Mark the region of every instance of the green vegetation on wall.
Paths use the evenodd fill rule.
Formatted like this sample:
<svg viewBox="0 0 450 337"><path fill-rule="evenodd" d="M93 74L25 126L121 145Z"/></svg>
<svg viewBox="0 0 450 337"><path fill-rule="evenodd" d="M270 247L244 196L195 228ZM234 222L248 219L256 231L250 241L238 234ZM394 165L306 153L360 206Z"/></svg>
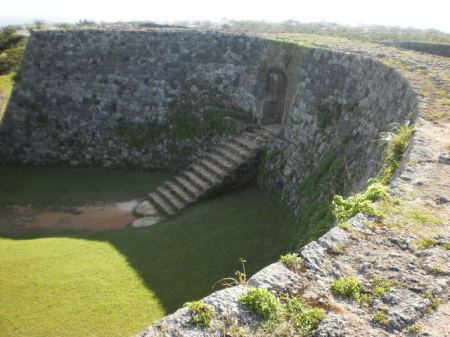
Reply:
<svg viewBox="0 0 450 337"><path fill-rule="evenodd" d="M343 155L346 144L342 143L339 147L326 153L320 163L300 185L297 194L297 204L299 208L299 218L296 224L298 229L295 242L295 247L299 248L322 235L331 228L334 221L331 204L331 200L336 193L342 193L346 192L345 173L346 175L345 166L347 158Z"/></svg>
<svg viewBox="0 0 450 337"><path fill-rule="evenodd" d="M337 121L341 116L343 112L350 112L353 117L361 116L362 112L359 106L359 103L346 103L335 102L331 103L324 103L320 104L317 108L318 114L318 124L319 128L324 129L332 124L332 123Z"/></svg>
<svg viewBox="0 0 450 337"><path fill-rule="evenodd" d="M318 238L331 228L336 219L340 222L341 226L345 227L345 221L359 212L376 215L380 215L372 204L378 199L383 198L386 194L387 186L396 170L400 167L403 158L414 130L414 126L399 126L389 132L381 133L384 148L381 169L375 178L369 180L367 190L346 198L340 196L347 194L351 186L347 164L352 158L346 153L346 149L351 139L351 134L344 136L340 145L326 153L320 162L302 182L296 187L297 193L292 210L296 215L296 235L293 244L296 249L300 248L309 242ZM259 169L258 183L277 200L285 204L288 200L286 193L277 182L274 172L283 172L283 167L270 167L276 163L284 163L282 151L272 149L264 157ZM356 106L350 106L355 112L360 108Z"/></svg>
<svg viewBox="0 0 450 337"><path fill-rule="evenodd" d="M185 104L175 111L169 114L165 122L155 121L148 121L138 125L134 126L123 124L117 126L116 131L117 135L123 139L130 147L141 149L153 144L157 144L165 140L173 141L191 139L202 142L210 140L219 134L232 134L236 132L236 121L247 123L253 122L253 117L251 113L247 111L210 107L203 107L189 104ZM176 153L176 147L172 149Z"/></svg>

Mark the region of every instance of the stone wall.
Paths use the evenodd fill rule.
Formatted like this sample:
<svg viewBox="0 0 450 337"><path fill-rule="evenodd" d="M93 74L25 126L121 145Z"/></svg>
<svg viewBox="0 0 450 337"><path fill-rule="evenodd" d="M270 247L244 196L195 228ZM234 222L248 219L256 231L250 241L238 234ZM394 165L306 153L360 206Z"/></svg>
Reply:
<svg viewBox="0 0 450 337"><path fill-rule="evenodd" d="M378 140L380 132L388 131L396 124L409 124L414 120L417 113L417 98L407 81L396 71L376 61L342 53L338 53L319 49L302 49L298 53L296 48L280 44L278 48L285 51L277 53L274 62L289 75L289 79L283 137L274 140L267 149L265 160L261 165L259 180L264 187L290 207L298 222L298 237L294 240L300 246L319 236L329 229L333 220L329 205L332 195L358 191L367 186L367 180L375 175L380 168L380 161L382 149ZM311 228L306 228L305 219L311 222Z"/></svg>
<svg viewBox="0 0 450 337"><path fill-rule="evenodd" d="M238 131L236 120L250 122L255 108L255 98L252 92L256 86L255 75L266 44L259 39L190 32L100 31L57 31L35 32L30 39L20 74L20 80L14 92L2 125L2 161L41 164L52 162L69 162L75 165L130 166L146 168L179 168L228 134Z"/></svg>
<svg viewBox="0 0 450 337"><path fill-rule="evenodd" d="M284 138L275 142L268 153L280 150L285 153L275 164L278 184L289 186L298 184L323 157L325 153L345 141L352 143L348 152L361 151L365 162L349 163L353 170L362 171L369 160L378 161L378 153L372 139L391 122L403 122L415 108L412 93L405 81L394 71L377 62L343 54L252 37L190 31L105 31L86 30L36 32L31 36L18 82L0 129L2 163L19 162L38 164L66 162L76 165L129 166L145 168L179 168L203 153L228 134L238 132L240 122L261 121L268 71L275 69L284 72L288 78L284 122Z"/></svg>

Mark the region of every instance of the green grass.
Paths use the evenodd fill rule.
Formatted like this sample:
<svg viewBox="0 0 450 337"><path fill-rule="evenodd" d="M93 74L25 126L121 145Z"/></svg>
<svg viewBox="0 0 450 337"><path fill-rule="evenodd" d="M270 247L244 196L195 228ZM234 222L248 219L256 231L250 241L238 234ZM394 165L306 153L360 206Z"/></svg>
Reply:
<svg viewBox="0 0 450 337"><path fill-rule="evenodd" d="M2 120L4 112L5 112L8 100L14 86L14 82L13 78L16 74L15 72L11 72L11 73L5 75L1 75L0 78L0 121Z"/></svg>
<svg viewBox="0 0 450 337"><path fill-rule="evenodd" d="M238 258L242 257L247 260L246 268L249 276L277 259L279 255L286 252L293 228L288 216L255 188L248 188L205 201L189 208L165 222L145 229L128 229L110 231L60 232L40 230L36 232L4 234L0 241L0 329L2 337L23 336L121 336L132 335L162 316L175 310L188 301L195 301L210 293L212 285L219 279L231 275L240 267ZM50 200L50 191L46 198Z"/></svg>
<svg viewBox="0 0 450 337"><path fill-rule="evenodd" d="M45 168L21 166L0 167L0 205L25 204L33 204L42 205L58 203L66 203L77 204L89 202L104 202L129 199L142 197L172 175L170 174L132 170L89 168Z"/></svg>

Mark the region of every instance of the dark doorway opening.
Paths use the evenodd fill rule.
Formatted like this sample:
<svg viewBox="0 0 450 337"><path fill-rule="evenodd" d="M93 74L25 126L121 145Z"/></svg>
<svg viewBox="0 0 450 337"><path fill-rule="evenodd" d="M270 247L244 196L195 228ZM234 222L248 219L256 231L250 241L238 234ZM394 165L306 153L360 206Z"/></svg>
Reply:
<svg viewBox="0 0 450 337"><path fill-rule="evenodd" d="M285 100L287 84L287 77L284 72L278 69L274 69L269 72L266 83L266 91L264 99L263 104L262 124L281 124L283 120L284 114Z"/></svg>

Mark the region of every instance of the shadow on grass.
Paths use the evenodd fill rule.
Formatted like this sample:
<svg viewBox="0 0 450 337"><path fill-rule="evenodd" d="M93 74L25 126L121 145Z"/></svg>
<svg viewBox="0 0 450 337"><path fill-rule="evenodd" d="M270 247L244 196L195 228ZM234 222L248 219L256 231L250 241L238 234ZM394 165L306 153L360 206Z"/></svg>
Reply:
<svg viewBox="0 0 450 337"><path fill-rule="evenodd" d="M258 191L256 187L251 187L208 200L191 207L162 223L148 228L138 229L129 228L121 230L107 231L64 232L60 231L39 230L0 234L4 238L27 240L39 238L60 237L108 242L114 246L127 260L130 266L138 273L147 288L154 292L166 312L171 313L187 301L198 299L210 293L215 282L223 277L232 276L240 266L238 260L241 256L247 260L248 275L252 274L277 259L280 254L286 252L292 231L289 215L279 208L268 198Z"/></svg>

